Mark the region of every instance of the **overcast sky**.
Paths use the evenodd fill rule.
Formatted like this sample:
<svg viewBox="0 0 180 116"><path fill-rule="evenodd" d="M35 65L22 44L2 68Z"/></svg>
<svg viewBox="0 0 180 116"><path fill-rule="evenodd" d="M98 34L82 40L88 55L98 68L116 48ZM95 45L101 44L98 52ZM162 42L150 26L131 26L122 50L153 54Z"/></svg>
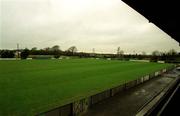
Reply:
<svg viewBox="0 0 180 116"><path fill-rule="evenodd" d="M0 49L15 49L18 42L21 48L29 48L35 47L39 48L51 47L54 45L59 45L62 50L65 50L69 47L74 45L78 47L78 51L91 52L94 47L96 52L105 53L116 53L117 47L120 46L122 50L126 53L131 53L135 52L140 53L144 51L147 53L151 53L152 51L157 50L164 52L173 49L180 52L180 48L177 42L153 24L148 22L149 21L132 9L120 0L0 0L0 11L1 9L0 20L1 23L0 28Z"/></svg>

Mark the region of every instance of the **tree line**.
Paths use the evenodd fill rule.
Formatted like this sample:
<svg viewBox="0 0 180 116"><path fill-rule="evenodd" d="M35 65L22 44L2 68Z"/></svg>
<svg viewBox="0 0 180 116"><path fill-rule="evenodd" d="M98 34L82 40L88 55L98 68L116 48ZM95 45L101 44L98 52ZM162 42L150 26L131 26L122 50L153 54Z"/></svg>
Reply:
<svg viewBox="0 0 180 116"><path fill-rule="evenodd" d="M143 51L142 54L124 54L124 51L120 49L120 47L117 48L117 53L115 54L106 54L94 53L77 52L78 51L76 46L72 46L66 50L64 50L64 51L60 49L60 46L56 45L55 46L49 47L47 47L43 49L37 49L37 47L33 47L32 49L24 48L26 49L12 50L0 50L0 57L3 58L18 58L25 59L30 55L50 55L54 57L54 58L58 58L61 56L75 56L81 58L93 57L94 58L109 58L121 60L137 59L140 60L146 59L151 61L152 62L156 62L160 60L162 61L169 62L180 62L180 53L177 52L173 49L172 49L165 53L166 52L162 52L156 51L158 50L153 51L151 55L146 55L145 51L144 53Z"/></svg>
<svg viewBox="0 0 180 116"><path fill-rule="evenodd" d="M2 50L0 50L0 57L3 58L13 58L18 57L22 59L26 59L29 55L53 55L55 59L56 58L58 58L62 55L65 55L70 56L77 55L77 50L76 46L72 46L66 50L64 51L63 52L60 48L60 46L56 45L52 47L47 47L43 49L37 49L37 47L33 47L32 49L25 48L25 49L7 50L8 49ZM85 54L87 53L83 53L84 56L86 56Z"/></svg>

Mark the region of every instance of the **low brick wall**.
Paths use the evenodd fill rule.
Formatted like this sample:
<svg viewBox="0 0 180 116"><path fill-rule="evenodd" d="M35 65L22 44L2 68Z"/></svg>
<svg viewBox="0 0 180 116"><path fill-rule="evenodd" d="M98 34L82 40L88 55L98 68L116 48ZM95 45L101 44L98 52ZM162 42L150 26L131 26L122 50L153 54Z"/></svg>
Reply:
<svg viewBox="0 0 180 116"><path fill-rule="evenodd" d="M135 80L131 81L128 82L113 88L107 90L97 94L75 101L73 103L69 104L63 106L49 111L38 115L41 116L76 116L80 115L88 110L88 108L97 103L115 95L124 90L126 90L140 84L145 82L164 73L169 70L170 70L175 67L171 67L167 69L162 69L161 71L157 71L148 75L141 77Z"/></svg>
<svg viewBox="0 0 180 116"><path fill-rule="evenodd" d="M137 84L137 80L132 80L134 81L130 81L126 83L125 84L125 89L128 89L133 87Z"/></svg>
<svg viewBox="0 0 180 116"><path fill-rule="evenodd" d="M125 90L125 85L121 85L117 87L111 89L111 96L113 96L122 91Z"/></svg>
<svg viewBox="0 0 180 116"><path fill-rule="evenodd" d="M149 77L150 79L155 77L155 75L156 74L152 73L148 75L150 76Z"/></svg>
<svg viewBox="0 0 180 116"><path fill-rule="evenodd" d="M63 106L49 111L41 114L38 116L71 116L72 114L72 104L68 104L68 105Z"/></svg>
<svg viewBox="0 0 180 116"><path fill-rule="evenodd" d="M73 110L72 108L73 112L72 114L75 116L83 113L86 111L87 111L88 108L91 104L91 97L87 97L89 98L86 98L76 101L72 104Z"/></svg>
<svg viewBox="0 0 180 116"><path fill-rule="evenodd" d="M137 85L143 83L143 77L140 78L135 81L137 81Z"/></svg>
<svg viewBox="0 0 180 116"><path fill-rule="evenodd" d="M159 72L155 72L155 76L158 76L159 74Z"/></svg>
<svg viewBox="0 0 180 116"><path fill-rule="evenodd" d="M149 76L150 75L147 75L143 77L143 82L148 81L150 79Z"/></svg>
<svg viewBox="0 0 180 116"><path fill-rule="evenodd" d="M166 71L166 69L163 69L162 72L165 73Z"/></svg>
<svg viewBox="0 0 180 116"><path fill-rule="evenodd" d="M105 91L101 93L91 96L91 105L92 105L99 102L100 101L101 101L110 97L111 95L111 90L106 90L108 91Z"/></svg>

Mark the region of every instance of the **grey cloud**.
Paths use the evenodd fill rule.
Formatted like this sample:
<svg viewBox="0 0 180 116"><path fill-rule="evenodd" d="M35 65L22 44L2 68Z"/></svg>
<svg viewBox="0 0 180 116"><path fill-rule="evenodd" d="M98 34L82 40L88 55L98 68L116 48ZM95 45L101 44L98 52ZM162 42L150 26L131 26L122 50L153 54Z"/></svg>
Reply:
<svg viewBox="0 0 180 116"><path fill-rule="evenodd" d="M142 50L150 53L154 50L166 51L173 48L180 52L180 49L177 42L172 39L166 34L158 28L152 24L147 22L149 21L132 9L119 0L115 0L111 1L107 0L76 0L76 2L73 0L1 0L1 12L2 12L0 21L2 22L1 28L0 49L5 48L15 49L16 43L20 43L22 48L27 47L31 48L35 46L42 48L55 45L56 44L60 45L62 49L66 49L72 45L76 45L80 51L84 51L91 52L93 47L98 52L111 53L115 53L117 47L119 46L126 52L132 53L134 51L141 52Z"/></svg>

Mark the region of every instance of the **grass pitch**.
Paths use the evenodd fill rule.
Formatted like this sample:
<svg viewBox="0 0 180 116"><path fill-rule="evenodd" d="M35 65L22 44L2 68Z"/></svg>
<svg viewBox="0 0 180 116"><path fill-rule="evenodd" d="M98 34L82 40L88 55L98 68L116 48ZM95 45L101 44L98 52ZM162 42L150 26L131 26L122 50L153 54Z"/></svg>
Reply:
<svg viewBox="0 0 180 116"><path fill-rule="evenodd" d="M107 89L124 83L128 81L133 80L147 74L157 71L166 67L171 66L170 64L165 64L151 63L141 62L119 61L115 60L111 61L106 60L86 59L70 59L66 60L31 60L9 61L0 61L0 115L4 116L13 115L32 115L35 113L43 112L76 100L87 96L92 95Z"/></svg>

